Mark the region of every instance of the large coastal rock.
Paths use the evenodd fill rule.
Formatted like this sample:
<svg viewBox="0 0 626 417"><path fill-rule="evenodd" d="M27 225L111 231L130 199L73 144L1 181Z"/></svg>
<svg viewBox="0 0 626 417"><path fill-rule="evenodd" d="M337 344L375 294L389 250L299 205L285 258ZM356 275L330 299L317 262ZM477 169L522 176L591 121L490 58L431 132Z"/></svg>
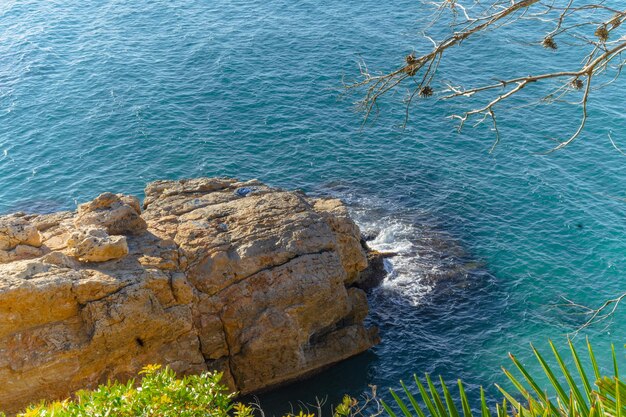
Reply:
<svg viewBox="0 0 626 417"><path fill-rule="evenodd" d="M76 389L93 387L110 379L128 379L147 363L165 363L180 373L193 373L214 369L224 372L224 379L232 389L247 393L289 381L366 350L377 341L376 331L362 325L368 309L364 291L355 287L368 261L357 229L339 200L310 199L302 194L270 188L258 182L207 178L177 181L159 181L148 185L142 210L137 198L106 193L72 212L38 215L16 214L0 218L0 410L12 412L35 400L64 398Z"/></svg>

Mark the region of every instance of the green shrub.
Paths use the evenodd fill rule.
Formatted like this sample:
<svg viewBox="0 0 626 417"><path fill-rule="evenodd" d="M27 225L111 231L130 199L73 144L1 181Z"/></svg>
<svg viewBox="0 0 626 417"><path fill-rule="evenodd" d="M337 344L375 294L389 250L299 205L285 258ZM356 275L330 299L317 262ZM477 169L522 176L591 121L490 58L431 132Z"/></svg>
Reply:
<svg viewBox="0 0 626 417"><path fill-rule="evenodd" d="M25 417L133 417L141 416L150 417L227 417L231 415L238 417L249 417L252 413L252 408L232 401L234 394L229 394L227 388L220 384L221 373L206 373L177 379L175 372L168 368L161 369L160 365L149 365L139 373L143 376L140 383L137 387L134 379L124 384L116 382L103 385L92 391L83 390L76 393L73 399L31 406L18 416Z"/></svg>

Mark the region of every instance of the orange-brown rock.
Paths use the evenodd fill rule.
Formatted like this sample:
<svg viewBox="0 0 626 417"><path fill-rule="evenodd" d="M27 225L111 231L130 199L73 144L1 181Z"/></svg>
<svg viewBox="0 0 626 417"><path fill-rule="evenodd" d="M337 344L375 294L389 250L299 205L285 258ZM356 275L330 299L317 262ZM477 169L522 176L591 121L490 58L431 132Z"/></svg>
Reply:
<svg viewBox="0 0 626 417"><path fill-rule="evenodd" d="M88 227L72 232L66 242L70 255L84 262L103 262L124 257L128 254L128 250L127 241L125 236L110 236L105 228L93 227Z"/></svg>
<svg viewBox="0 0 626 417"><path fill-rule="evenodd" d="M40 256L43 252L39 249L42 245L41 236L37 228L24 219L22 213L11 215L0 218L0 263L4 263L34 256Z"/></svg>
<svg viewBox="0 0 626 417"><path fill-rule="evenodd" d="M377 339L376 331L362 325L368 309L365 293L352 285L368 264L357 229L339 200L308 199L304 194L270 188L256 181L204 178L178 181L158 181L148 185L142 211L137 198L106 193L91 202L81 205L76 213L67 212L44 215L16 215L0 217L0 410L12 412L36 400L64 398L76 389L93 387L110 379L127 379L148 363L166 364L182 374L214 369L223 371L230 388L246 393L287 382L368 349Z"/></svg>

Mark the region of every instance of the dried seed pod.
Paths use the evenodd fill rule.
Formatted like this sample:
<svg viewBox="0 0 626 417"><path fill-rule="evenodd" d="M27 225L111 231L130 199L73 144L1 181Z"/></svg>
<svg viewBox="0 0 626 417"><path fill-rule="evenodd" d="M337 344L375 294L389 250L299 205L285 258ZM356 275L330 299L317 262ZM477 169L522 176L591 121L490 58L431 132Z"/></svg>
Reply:
<svg viewBox="0 0 626 417"><path fill-rule="evenodd" d="M408 65L412 65L416 63L417 61L417 60L413 54L411 54L406 56L405 60Z"/></svg>
<svg viewBox="0 0 626 417"><path fill-rule="evenodd" d="M602 25L598 27L594 33L597 38L602 42L606 42L608 40L609 36L609 32L606 26L607 25Z"/></svg>
<svg viewBox="0 0 626 417"><path fill-rule="evenodd" d="M434 92L432 88L428 85L421 88L419 94L422 97L428 97L432 96Z"/></svg>
<svg viewBox="0 0 626 417"><path fill-rule="evenodd" d="M571 86L576 89L580 91L583 87L584 86L583 81L577 78L571 81Z"/></svg>
<svg viewBox="0 0 626 417"><path fill-rule="evenodd" d="M557 44L552 36L547 36L543 39L542 44L542 46L545 48L555 50L558 48Z"/></svg>

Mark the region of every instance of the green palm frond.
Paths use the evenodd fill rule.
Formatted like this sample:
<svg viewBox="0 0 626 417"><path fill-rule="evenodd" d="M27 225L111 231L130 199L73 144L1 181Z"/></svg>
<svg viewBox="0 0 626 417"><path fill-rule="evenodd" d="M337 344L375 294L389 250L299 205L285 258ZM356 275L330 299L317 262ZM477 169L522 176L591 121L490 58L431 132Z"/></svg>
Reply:
<svg viewBox="0 0 626 417"><path fill-rule="evenodd" d="M509 355L515 372L502 368L512 388L508 390L496 384L504 400L495 406L495 417L626 417L626 384L619 377L617 356L613 345L611 355L613 368L610 376L602 375L591 345L587 340L588 361L583 361L572 342L568 341L569 354L573 365L569 364L553 343L549 341L552 359L544 356L531 344L531 350L543 373L533 375L513 354ZM402 395L407 398L411 408L395 391L390 390L397 409L401 410L404 417L492 417L492 408L488 405L484 390L480 388L480 404L472 409L462 381L457 380L458 394L452 392L440 376L439 387L435 386L430 376L426 374L423 382L415 375L415 381L418 394L413 394L409 388L401 381ZM383 403L384 408L391 417L398 417L389 404ZM547 380L549 383L545 389L539 384L538 380Z"/></svg>

